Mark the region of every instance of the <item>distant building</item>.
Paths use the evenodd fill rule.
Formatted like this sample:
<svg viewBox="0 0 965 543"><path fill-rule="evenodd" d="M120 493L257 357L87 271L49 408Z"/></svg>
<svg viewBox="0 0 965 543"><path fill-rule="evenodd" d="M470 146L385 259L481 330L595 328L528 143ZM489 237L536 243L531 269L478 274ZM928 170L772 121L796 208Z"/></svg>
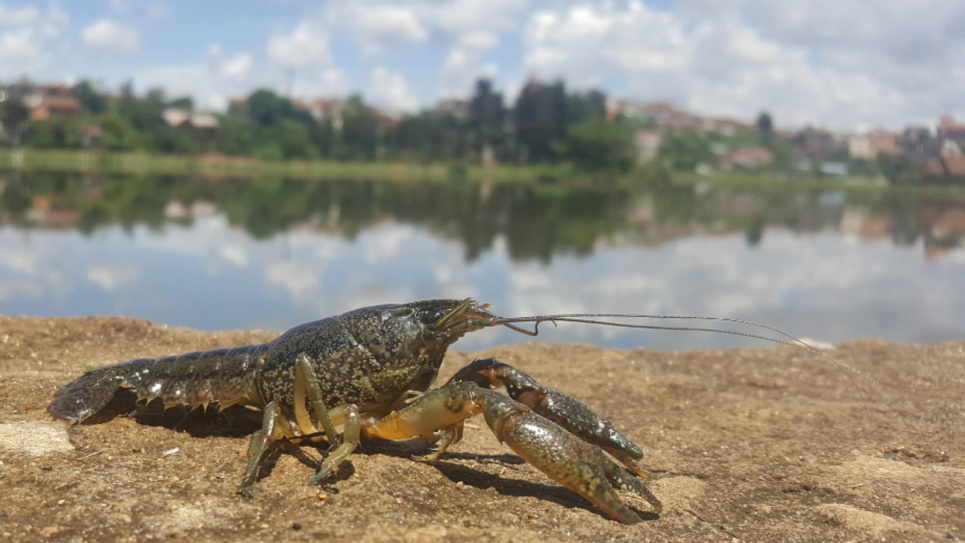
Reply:
<svg viewBox="0 0 965 543"><path fill-rule="evenodd" d="M433 113L449 114L458 119L463 120L469 118L470 103L472 102L466 98L448 98L440 101L429 111Z"/></svg>
<svg viewBox="0 0 965 543"><path fill-rule="evenodd" d="M30 109L29 118L32 121L39 121L48 119L53 115L74 115L79 114L82 110L80 102L72 96L68 96L50 95L51 96L43 96L39 105Z"/></svg>
<svg viewBox="0 0 965 543"><path fill-rule="evenodd" d="M630 119L643 122L647 122L655 120L647 108L647 104L630 100L619 99L615 98L607 98L605 105L607 119L612 121L621 116ZM666 105L672 110L672 106Z"/></svg>
<svg viewBox="0 0 965 543"><path fill-rule="evenodd" d="M965 157L960 154L957 156L951 156L929 161L926 166L923 181L927 183L965 183Z"/></svg>
<svg viewBox="0 0 965 543"><path fill-rule="evenodd" d="M716 133L727 137L731 137L743 132L753 131L754 127L750 124L733 119L725 118L704 118L702 121L703 124L702 129L707 132Z"/></svg>
<svg viewBox="0 0 965 543"><path fill-rule="evenodd" d="M950 139L945 139L942 143L940 153L939 153L941 158L948 158L961 157L963 153L958 143Z"/></svg>
<svg viewBox="0 0 965 543"><path fill-rule="evenodd" d="M864 134L855 134L848 136L847 140L848 152L848 156L853 159L860 159L873 160L880 154L899 154L900 150L899 145L899 137L897 134L881 130L877 130Z"/></svg>
<svg viewBox="0 0 965 543"><path fill-rule="evenodd" d="M655 102L640 105L630 108L631 112L639 112L636 114L643 114L654 120L659 125L669 125L675 117L679 117L681 112L676 109L670 102Z"/></svg>
<svg viewBox="0 0 965 543"><path fill-rule="evenodd" d="M892 155L900 153L899 144L899 136L897 133L880 130L876 130L868 134L872 146L876 155L880 155L885 154Z"/></svg>
<svg viewBox="0 0 965 543"><path fill-rule="evenodd" d="M807 157L819 157L832 155L847 150L847 144L838 140L834 135L828 131L811 127L807 127L797 133L794 139L797 144Z"/></svg>
<svg viewBox="0 0 965 543"><path fill-rule="evenodd" d="M923 160L929 158L937 157L940 149L937 139L933 135L931 129L927 127L920 126L918 127L909 127L904 130L900 139L899 146L900 151L906 156L913 159Z"/></svg>
<svg viewBox="0 0 965 543"><path fill-rule="evenodd" d="M636 158L637 162L641 163L648 162L655 160L658 155L660 147L662 143L662 135L657 130L639 130L636 134L635 138Z"/></svg>
<svg viewBox="0 0 965 543"><path fill-rule="evenodd" d="M753 169L770 164L773 160L773 155L766 149L759 147L744 148L733 151L725 156L725 163L734 167L746 169Z"/></svg>
<svg viewBox="0 0 965 543"><path fill-rule="evenodd" d="M384 129L382 130L396 128L401 121L401 115L393 112L385 111L381 109L369 106L369 109L373 112L376 117L378 129Z"/></svg>
<svg viewBox="0 0 965 543"><path fill-rule="evenodd" d="M219 129L219 121L213 115L189 112L185 110L170 108L163 111L162 118L168 126L191 129L195 131L204 138L211 138L215 136Z"/></svg>
<svg viewBox="0 0 965 543"><path fill-rule="evenodd" d="M53 115L78 115L82 110L80 102L70 94L71 88L65 85L38 85L25 80L12 84L0 86L0 102L9 100L18 101L29 111L29 120L36 121L49 119Z"/></svg>
<svg viewBox="0 0 965 543"><path fill-rule="evenodd" d="M876 158L877 153L871 139L868 134L856 134L848 137L848 156L852 159L859 159L872 160Z"/></svg>
<svg viewBox="0 0 965 543"><path fill-rule="evenodd" d="M965 140L965 125L949 115L945 115L941 117L937 130L937 136L941 138L946 138L954 140Z"/></svg>
<svg viewBox="0 0 965 543"><path fill-rule="evenodd" d="M228 112L244 112L247 106L247 102L245 98L230 98L228 106Z"/></svg>
<svg viewBox="0 0 965 543"><path fill-rule="evenodd" d="M343 113L347 106L347 100L341 99L318 99L308 102L295 102L295 106L308 112L316 122L321 122L330 121L336 130L341 129L343 122Z"/></svg>

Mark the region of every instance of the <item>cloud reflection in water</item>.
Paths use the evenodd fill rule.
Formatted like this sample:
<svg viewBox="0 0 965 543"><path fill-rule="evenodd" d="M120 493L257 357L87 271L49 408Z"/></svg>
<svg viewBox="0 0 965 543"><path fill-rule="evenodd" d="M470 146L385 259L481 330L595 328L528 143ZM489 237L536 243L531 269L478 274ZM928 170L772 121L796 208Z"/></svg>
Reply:
<svg viewBox="0 0 965 543"><path fill-rule="evenodd" d="M937 260L923 260L921 245L897 246L886 240L863 240L830 233L801 234L770 227L760 245L749 245L742 234L696 235L650 247L615 245L601 247L590 256L558 255L549 262L513 259L501 234L476 260L466 262L462 243L435 235L426 227L384 220L362 229L353 240L322 231L296 229L264 239L253 238L218 214L196 219L190 225L166 224L159 228L106 226L88 238L72 232L0 227L0 313L44 315L125 314L167 324L205 329L258 328L278 330L361 306L438 297L473 297L493 303L497 313L508 316L591 311L724 316L762 322L801 337L837 342L865 335L904 343L961 339L965 320L965 291L954 287L965 273L965 250L958 248ZM541 327L541 341L592 343L617 347L694 348L755 343L717 335L630 331L563 324ZM473 350L496 344L531 340L507 330L489 330L470 335L456 346L461 350Z"/></svg>

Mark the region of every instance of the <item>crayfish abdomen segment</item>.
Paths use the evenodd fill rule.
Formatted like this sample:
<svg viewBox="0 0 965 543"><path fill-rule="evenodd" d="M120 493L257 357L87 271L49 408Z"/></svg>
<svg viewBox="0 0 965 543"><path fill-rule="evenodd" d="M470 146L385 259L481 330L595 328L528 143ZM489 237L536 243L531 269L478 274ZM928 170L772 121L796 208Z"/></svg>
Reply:
<svg viewBox="0 0 965 543"><path fill-rule="evenodd" d="M47 410L54 417L77 423L104 408L114 396L118 388L132 388L142 400L160 399L167 405L206 405L215 401L222 408L244 401L256 401L252 396L255 379L262 364L268 343L231 348L189 353L157 359L143 358L95 369L57 390Z"/></svg>

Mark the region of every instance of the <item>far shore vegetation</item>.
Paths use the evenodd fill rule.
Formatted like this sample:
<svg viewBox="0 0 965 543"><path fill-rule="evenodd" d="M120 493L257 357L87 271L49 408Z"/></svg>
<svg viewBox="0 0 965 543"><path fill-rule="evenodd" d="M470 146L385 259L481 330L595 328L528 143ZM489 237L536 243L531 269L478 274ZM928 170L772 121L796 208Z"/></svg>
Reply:
<svg viewBox="0 0 965 543"><path fill-rule="evenodd" d="M166 155L143 152L112 152L101 150L0 149L0 171L52 172L142 176L169 175L217 179L244 178L284 178L310 180L354 180L400 182L440 182L545 183L575 185L631 186L640 185L690 185L709 182L723 186L773 186L791 182L797 187L818 188L879 188L892 187L879 177L857 176L828 178L759 172L733 172L717 174L711 177L691 172L676 172L660 164L643 165L627 172L585 173L568 164L544 165L496 165L485 167L461 162L441 163L383 162L350 162L330 160L264 160L252 157L238 157L210 154L186 155Z"/></svg>
<svg viewBox="0 0 965 543"><path fill-rule="evenodd" d="M868 140L881 150L863 158L854 156L855 145L812 129L792 133L779 131L766 111L753 123L694 115L665 104L642 104L610 99L600 91L571 92L561 80L551 84L529 81L509 108L488 80L478 81L471 98L446 100L417 114L397 116L369 105L358 94L344 99L296 101L263 89L233 101L225 113L196 112L190 97L168 98L162 89L152 89L139 97L128 84L114 96L83 80L71 87L38 85L24 82L0 88L0 170L10 170L147 175L178 175L220 178L356 179L394 181L552 183L609 186L715 183L741 185L792 183L809 186L879 187L920 183L926 170L924 160L901 151L896 140Z"/></svg>

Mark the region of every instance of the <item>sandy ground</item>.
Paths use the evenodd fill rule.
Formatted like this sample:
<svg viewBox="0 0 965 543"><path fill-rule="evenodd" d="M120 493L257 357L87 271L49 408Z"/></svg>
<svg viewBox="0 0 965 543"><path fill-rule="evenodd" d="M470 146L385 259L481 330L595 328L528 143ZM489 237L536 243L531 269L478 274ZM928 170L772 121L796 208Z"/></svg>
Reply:
<svg viewBox="0 0 965 543"><path fill-rule="evenodd" d="M653 491L665 504L662 515L651 514L643 501L630 501L646 520L630 527L608 519L584 500L549 480L498 443L481 419L469 422L464 440L436 462L420 460L413 444L367 443L334 478L319 488L304 484L320 454L312 447L281 446L253 501L234 495L244 467L247 436L255 426L237 417L194 414L184 421L179 409L127 417L133 399L123 394L90 422L73 427L49 419L43 411L55 388L82 374L85 366L267 340L273 335L262 332L203 332L159 326L129 318L40 319L0 317L0 541L137 541L176 538L204 541L338 540L351 541L934 541L965 540L965 342L914 347L867 339L839 345L833 356L874 378L874 385L804 350L789 348L730 349L675 353L606 350L586 345L531 344L476 353L450 352L442 371L444 379L475 357L494 356L586 401L644 448Z"/></svg>

